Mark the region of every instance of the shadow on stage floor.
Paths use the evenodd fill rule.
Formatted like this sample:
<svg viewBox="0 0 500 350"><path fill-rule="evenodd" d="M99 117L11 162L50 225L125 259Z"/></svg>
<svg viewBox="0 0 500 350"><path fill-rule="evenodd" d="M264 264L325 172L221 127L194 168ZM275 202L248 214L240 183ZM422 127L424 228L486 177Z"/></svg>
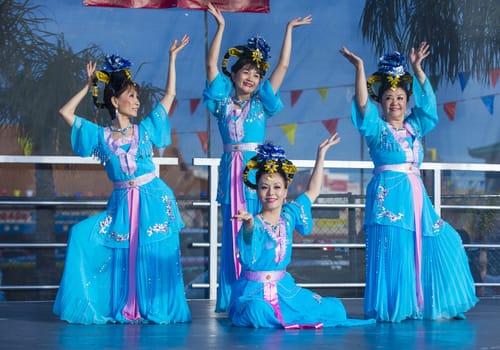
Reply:
<svg viewBox="0 0 500 350"><path fill-rule="evenodd" d="M467 315L467 320L419 321L406 321L399 324L379 323L362 327L348 328L327 328L320 330L299 330L249 329L232 327L228 319L223 315L214 313L214 302L206 300L193 300L189 302L193 318L191 324L157 325L72 325L61 321L52 314L52 302L0 302L0 349L35 349L39 350L72 349L194 349L198 350L213 349L221 350L244 349L347 349L352 350L375 349L401 349L405 350L430 349L500 349L500 298L483 298ZM350 317L362 318L362 299L344 299Z"/></svg>

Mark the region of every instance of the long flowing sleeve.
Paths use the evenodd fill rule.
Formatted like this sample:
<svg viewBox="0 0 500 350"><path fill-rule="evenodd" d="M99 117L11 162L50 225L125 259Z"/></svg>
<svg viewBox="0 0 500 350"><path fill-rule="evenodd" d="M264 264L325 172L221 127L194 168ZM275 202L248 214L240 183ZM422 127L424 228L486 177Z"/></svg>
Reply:
<svg viewBox="0 0 500 350"><path fill-rule="evenodd" d="M76 117L71 130L71 142L72 150L74 154L82 157L88 157L92 155L99 142L99 133L100 127L97 125L83 118L76 116Z"/></svg>
<svg viewBox="0 0 500 350"><path fill-rule="evenodd" d="M151 113L140 123L145 129L153 144L157 147L168 147L171 143L171 128L168 113L165 109L161 103L158 103Z"/></svg>
<svg viewBox="0 0 500 350"><path fill-rule="evenodd" d="M413 81L413 87L415 106L407 120L411 123L415 123L418 128L424 136L438 125L438 120L436 96L428 79L426 79L424 84L422 87L416 78Z"/></svg>

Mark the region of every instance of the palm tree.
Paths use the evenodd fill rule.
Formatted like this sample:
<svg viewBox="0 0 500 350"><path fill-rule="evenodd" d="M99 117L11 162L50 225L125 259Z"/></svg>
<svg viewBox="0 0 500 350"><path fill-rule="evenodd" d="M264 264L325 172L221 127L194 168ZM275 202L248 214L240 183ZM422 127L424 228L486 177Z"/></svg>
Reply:
<svg viewBox="0 0 500 350"><path fill-rule="evenodd" d="M37 13L41 7L30 5L28 0L21 3L13 0L0 0L0 15L2 19L0 23L0 90L1 88L0 100L2 107L0 110L0 119L4 121L7 120L19 120L19 115L9 102L12 96L5 93L12 92L13 85L21 79L25 81L31 78L31 72L36 74L36 70L42 66L43 62L38 54L47 50L50 45L45 39L46 35L40 27L47 19L43 17L37 17Z"/></svg>
<svg viewBox="0 0 500 350"><path fill-rule="evenodd" d="M2 19L0 26L0 57L2 64L0 68L0 103L3 107L0 111L1 121L9 121L18 125L19 135L29 147L24 147L25 155L54 155L69 149L69 132L57 116L57 109L69 98L67 94L80 88L85 80L83 69L85 60L96 56L97 50L94 46L75 55L66 44L62 36L58 37L43 30L42 26L48 19L42 15L43 7L31 5L29 1L0 0L0 12ZM56 284L58 280L56 270L54 249L36 249L36 278L40 284ZM54 224L55 208L44 206L36 208L36 234L33 238L36 243L55 242ZM45 164L35 164L35 179L36 193L39 200L53 197L54 187L52 166ZM51 298L54 292L42 290L39 297L44 299ZM61 129L67 135L61 135Z"/></svg>
<svg viewBox="0 0 500 350"><path fill-rule="evenodd" d="M460 72L466 72L479 81L487 82L489 71L499 67L500 59L500 7L497 0L366 0L360 23L363 37L373 45L378 55L395 50L405 53L422 41L426 41L431 44L432 54L424 63L429 76L439 80L443 78L455 82Z"/></svg>
<svg viewBox="0 0 500 350"><path fill-rule="evenodd" d="M58 116L58 109L75 93L82 87L86 80L85 63L90 60L102 61L103 53L99 47L91 46L79 52L74 53L61 35L56 35L42 30L42 25L49 19L41 15L44 7L31 5L30 1L0 0L0 63L0 103L3 107L0 111L0 121L8 121L16 123L19 127L20 136L28 146L25 154L44 155L71 154L70 141L70 129ZM36 249L36 276L40 284L57 284L58 280L54 249ZM55 242L55 207L36 207L36 234L34 238L36 242ZM35 178L36 194L39 199L52 199L54 191L53 167L49 164L35 164ZM150 111L154 103L158 101L163 90L143 82L141 89L141 110ZM110 123L106 113L96 113L90 95L88 100L81 103L77 110L78 114L93 119L100 124ZM43 299L51 299L54 295L53 291L42 290L38 296Z"/></svg>

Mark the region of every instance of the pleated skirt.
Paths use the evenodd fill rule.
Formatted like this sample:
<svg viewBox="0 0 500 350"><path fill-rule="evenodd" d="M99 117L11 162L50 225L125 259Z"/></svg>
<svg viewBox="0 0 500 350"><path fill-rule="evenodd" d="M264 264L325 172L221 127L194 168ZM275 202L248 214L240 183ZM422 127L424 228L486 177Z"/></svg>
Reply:
<svg viewBox="0 0 500 350"><path fill-rule="evenodd" d="M70 323L88 324L121 323L131 323L123 315L123 310L127 301L128 291L128 271L129 249L107 247L90 239L92 230L96 228L96 223L102 220L99 214L75 225L71 231L66 256L64 271L53 309L54 313ZM133 322L166 324L191 321L191 316L185 295L180 256L178 233L169 235L169 238L157 242L137 246L136 281L136 294L141 319Z"/></svg>
<svg viewBox="0 0 500 350"><path fill-rule="evenodd" d="M306 288L299 287L290 274L286 273L285 277L276 283L276 305L266 299L266 283L247 280L243 276L234 284L229 316L233 325L240 327L265 328L313 328L319 324L323 327L349 327L369 325L375 323L374 319L365 320L349 318L346 310L341 300L334 297L323 297Z"/></svg>
<svg viewBox="0 0 500 350"><path fill-rule="evenodd" d="M366 286L364 300L365 317L374 318L379 321L398 322L408 319L435 319L464 318L463 314L477 303L474 283L470 270L467 257L459 235L449 224L444 223L445 227L437 236L422 236L421 284L423 295L423 307L419 307L417 300L417 288L415 260L415 241L414 232L393 226L373 225L366 227Z"/></svg>

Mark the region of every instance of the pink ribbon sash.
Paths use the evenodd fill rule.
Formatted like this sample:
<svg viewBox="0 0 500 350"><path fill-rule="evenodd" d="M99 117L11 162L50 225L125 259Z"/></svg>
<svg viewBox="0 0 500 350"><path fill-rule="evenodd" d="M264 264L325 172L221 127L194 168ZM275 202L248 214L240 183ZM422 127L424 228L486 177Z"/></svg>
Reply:
<svg viewBox="0 0 500 350"><path fill-rule="evenodd" d="M114 189L127 189L127 198L128 204L130 225L129 252L128 280L127 301L122 311L123 316L130 321L140 320L141 317L138 305L137 294L137 273L136 269L138 244L139 238L139 221L140 195L139 186L146 184L153 180L156 176L153 171L129 180L116 182L114 184Z"/></svg>
<svg viewBox="0 0 500 350"><path fill-rule="evenodd" d="M323 323L319 322L315 323L307 324L290 323L288 324L284 321L279 302L279 294L277 288L277 283L286 276L286 270L279 270L277 271L245 271L243 275L245 278L249 280L263 283L263 293L264 299L272 308L276 317L285 330L298 329L319 329L323 327Z"/></svg>
<svg viewBox="0 0 500 350"><path fill-rule="evenodd" d="M247 211L244 193L244 185L242 180L243 166L243 158L242 151L255 151L259 143L240 143L238 144L223 144L224 152L231 152L232 162L231 160L230 179L230 200L231 212L234 216L241 210ZM238 220L231 220L232 236L232 242L233 261L236 279L239 278L241 271L241 265L237 256L237 247L236 238L242 223Z"/></svg>
<svg viewBox="0 0 500 350"><path fill-rule="evenodd" d="M232 152L231 173L231 183L230 188L231 212L233 215L242 210L246 211L246 206L245 197L243 192L242 171L242 152ZM238 279L241 272L241 265L237 256L237 247L236 238L242 223L240 220L231 220L232 233L233 259L236 277Z"/></svg>
<svg viewBox="0 0 500 350"><path fill-rule="evenodd" d="M118 181L113 183L114 187L114 189L123 189L136 187L141 186L148 183L153 180L156 176L157 175L153 172L149 173L147 173L132 179L123 181Z"/></svg>
<svg viewBox="0 0 500 350"><path fill-rule="evenodd" d="M413 198L413 203L415 222L415 248L414 257L416 273L416 287L417 303L420 310L423 308L423 293L421 281L421 271L422 249L422 229L421 225L422 209L423 204L422 201L422 191L420 179L420 171L418 167L412 164L402 163L404 164L393 164L376 167L374 170L375 175L385 171L393 171L406 173L410 182Z"/></svg>
<svg viewBox="0 0 500 350"><path fill-rule="evenodd" d="M137 251L138 243L139 213L140 197L139 190L136 186L129 189L127 194L128 198L130 225L129 256L128 283L128 293L127 302L123 310L123 316L128 320L140 320L141 316L139 310L136 289L136 271Z"/></svg>
<svg viewBox="0 0 500 350"><path fill-rule="evenodd" d="M420 175L420 169L416 166L412 164L402 163L400 164L391 164L379 166L374 169L374 174L378 174L384 171L393 171L398 172L411 173L416 175Z"/></svg>
<svg viewBox="0 0 500 350"><path fill-rule="evenodd" d="M410 172L408 175L412 190L414 208L415 226L415 256L414 256L416 271L417 297L417 301L419 309L422 310L423 306L423 294L421 280L421 271L422 249L422 229L421 225L422 209L422 191L421 187L420 178L416 175Z"/></svg>

